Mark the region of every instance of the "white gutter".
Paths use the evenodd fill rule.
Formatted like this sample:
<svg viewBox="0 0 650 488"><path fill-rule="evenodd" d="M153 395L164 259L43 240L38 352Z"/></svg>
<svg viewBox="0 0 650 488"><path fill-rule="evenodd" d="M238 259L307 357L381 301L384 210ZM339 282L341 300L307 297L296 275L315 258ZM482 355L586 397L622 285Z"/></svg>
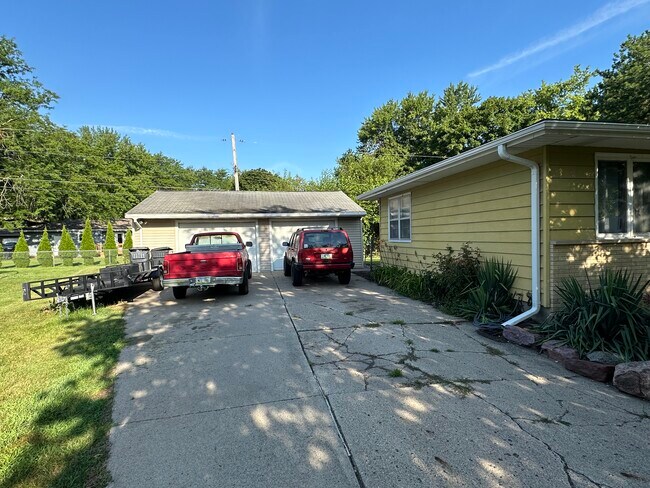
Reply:
<svg viewBox="0 0 650 488"><path fill-rule="evenodd" d="M227 214L205 213L172 213L144 214L126 213L127 218L144 220L151 219L184 220L182 219L199 220L209 219L220 220L228 220L248 218L248 219L269 218L321 218L319 217L329 218L362 217L366 215L366 211L321 212L297 212L293 213L289 212L279 213L247 213Z"/></svg>
<svg viewBox="0 0 650 488"><path fill-rule="evenodd" d="M539 198L539 168L536 162L517 156L513 155L508 152L505 144L498 145L498 155L503 160L528 167L531 171L531 225L532 281L532 307L528 310L503 323L504 328L515 325L535 315L539 312L541 307L540 302L540 237Z"/></svg>

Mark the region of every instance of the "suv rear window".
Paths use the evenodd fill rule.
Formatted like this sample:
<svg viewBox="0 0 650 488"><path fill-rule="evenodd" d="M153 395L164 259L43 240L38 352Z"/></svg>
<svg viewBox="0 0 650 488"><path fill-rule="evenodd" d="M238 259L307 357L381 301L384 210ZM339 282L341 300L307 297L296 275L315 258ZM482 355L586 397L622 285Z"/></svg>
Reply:
<svg viewBox="0 0 650 488"><path fill-rule="evenodd" d="M312 232L304 234L303 245L303 249L320 248L336 248L345 247L349 244L345 234L341 232Z"/></svg>

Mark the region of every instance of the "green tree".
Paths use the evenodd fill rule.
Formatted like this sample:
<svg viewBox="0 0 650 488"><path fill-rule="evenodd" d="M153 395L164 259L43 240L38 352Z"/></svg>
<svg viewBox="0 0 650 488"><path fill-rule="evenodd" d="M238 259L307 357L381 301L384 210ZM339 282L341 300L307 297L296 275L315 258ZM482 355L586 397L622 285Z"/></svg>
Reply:
<svg viewBox="0 0 650 488"><path fill-rule="evenodd" d="M130 258L130 254L129 250L134 247L133 242L132 230L128 228L123 245L123 253L124 263L128 264L131 262Z"/></svg>
<svg viewBox="0 0 650 488"><path fill-rule="evenodd" d="M30 262L29 251L29 247L24 235L23 231L21 230L19 238L12 255L12 259L17 269L18 268L25 268L29 267Z"/></svg>
<svg viewBox="0 0 650 488"><path fill-rule="evenodd" d="M54 262L53 253L51 244L49 240L47 229L45 227L37 249L37 259L40 265L47 267L54 267Z"/></svg>
<svg viewBox="0 0 650 488"><path fill-rule="evenodd" d="M602 78L589 93L589 97L593 104L592 115L605 121L650 124L650 29L637 36L629 36L621 45L618 53L614 54L613 64L610 69L596 71Z"/></svg>
<svg viewBox="0 0 650 488"><path fill-rule="evenodd" d="M72 266L74 263L74 258L78 255L78 251L74 242L69 232L64 225L62 232L61 239L59 243L58 251L58 255L62 258L64 266Z"/></svg>
<svg viewBox="0 0 650 488"><path fill-rule="evenodd" d="M103 249L105 260L105 264L110 265L117 264L117 257L118 253L113 227L110 221L107 223L107 227Z"/></svg>
<svg viewBox="0 0 650 488"><path fill-rule="evenodd" d="M282 177L277 174L262 168L241 171L239 179L240 190L249 191L280 191L287 190L287 186Z"/></svg>
<svg viewBox="0 0 650 488"><path fill-rule="evenodd" d="M96 247L93 236L91 224L90 219L86 219L86 221L82 237L80 248L80 253L82 258L85 265L90 265L94 264L97 254Z"/></svg>

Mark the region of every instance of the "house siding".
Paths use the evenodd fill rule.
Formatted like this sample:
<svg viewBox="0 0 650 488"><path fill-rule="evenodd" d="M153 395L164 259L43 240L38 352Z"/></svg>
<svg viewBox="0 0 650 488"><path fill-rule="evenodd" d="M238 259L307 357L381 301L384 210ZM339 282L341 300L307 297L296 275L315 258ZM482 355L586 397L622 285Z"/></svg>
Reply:
<svg viewBox="0 0 650 488"><path fill-rule="evenodd" d="M343 228L348 234L352 244L354 257L355 267L359 267L363 266L363 237L362 220L358 218L339 218L338 221L339 226Z"/></svg>
<svg viewBox="0 0 650 488"><path fill-rule="evenodd" d="M389 242L388 237L388 198L381 199L381 219L380 238L382 242L382 262L403 266L415 271L426 269L432 262L433 256L439 252L445 252L448 245L456 251L466 242L479 249L483 258L496 257L511 261L518 271L515 289L525 295L532 290L531 278L530 199L530 170L522 166L502 161L496 162L411 189L412 209L412 223L411 242ZM541 149L521 155L542 164L544 153ZM545 251L543 234L541 249L543 269ZM540 220L543 215L543 196L540 207ZM545 186L541 185L540 193L544 193ZM542 296L544 287L542 282Z"/></svg>
<svg viewBox="0 0 650 488"><path fill-rule="evenodd" d="M260 268L261 272L267 272L272 269L271 237L271 231L269 219L258 219L258 232Z"/></svg>
<svg viewBox="0 0 650 488"><path fill-rule="evenodd" d="M557 308L560 302L555 290L564 278L574 276L583 286L596 285L598 274L607 268L614 269L627 269L646 280L650 279L650 245L647 239L633 240L609 240L596 237L595 198L596 174L595 153L650 154L650 151L609 148L562 147L548 147L546 177L548 188L549 215L548 219L550 250L550 277L548 285L552 308Z"/></svg>
<svg viewBox="0 0 650 488"><path fill-rule="evenodd" d="M142 224L142 230L135 230L134 241L134 245L137 247L142 245L150 248L163 247L169 247L177 251L176 238L176 222L173 220L151 220Z"/></svg>

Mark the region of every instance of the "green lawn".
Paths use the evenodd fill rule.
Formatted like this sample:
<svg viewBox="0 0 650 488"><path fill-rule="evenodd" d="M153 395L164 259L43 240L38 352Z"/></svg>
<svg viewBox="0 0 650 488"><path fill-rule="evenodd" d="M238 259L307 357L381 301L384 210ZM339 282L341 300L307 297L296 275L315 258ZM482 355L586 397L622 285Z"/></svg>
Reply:
<svg viewBox="0 0 650 488"><path fill-rule="evenodd" d="M89 309L76 310L63 319L50 307L47 300L22 302L21 282L54 277L60 277L97 271L100 266L98 259L97 265L47 268L34 265L26 269L16 269L12 263L4 262L0 268L0 405L0 487L27 486L31 487L58 486L63 487L104 486L109 481L105 465L108 451L107 435L111 425L113 371L124 339L123 305L100 307L95 317Z"/></svg>

